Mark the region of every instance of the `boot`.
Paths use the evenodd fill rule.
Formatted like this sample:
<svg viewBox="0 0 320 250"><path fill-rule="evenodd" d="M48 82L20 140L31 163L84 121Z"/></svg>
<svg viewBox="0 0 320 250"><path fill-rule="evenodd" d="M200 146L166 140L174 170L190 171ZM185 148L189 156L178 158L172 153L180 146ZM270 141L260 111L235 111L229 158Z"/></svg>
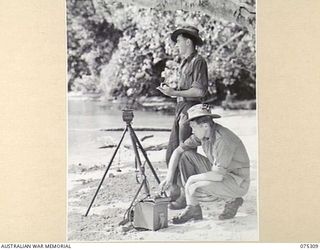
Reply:
<svg viewBox="0 0 320 250"><path fill-rule="evenodd" d="M169 204L169 209L174 210L184 209L187 206L186 201L185 195L184 192L181 192L181 194L179 198L175 201L171 201Z"/></svg>
<svg viewBox="0 0 320 250"><path fill-rule="evenodd" d="M180 196L180 189L177 185L173 185L169 190L169 196L171 199L171 201L176 201Z"/></svg>
<svg viewBox="0 0 320 250"><path fill-rule="evenodd" d="M219 216L219 220L224 220L234 218L237 212L239 207L243 204L243 199L240 197L239 197L234 200L230 202L226 202L224 210Z"/></svg>
<svg viewBox="0 0 320 250"><path fill-rule="evenodd" d="M173 218L172 220L173 224L182 224L192 219L196 220L200 220L203 218L202 213L202 211L200 205L192 206L193 205L188 205L182 213L178 216Z"/></svg>

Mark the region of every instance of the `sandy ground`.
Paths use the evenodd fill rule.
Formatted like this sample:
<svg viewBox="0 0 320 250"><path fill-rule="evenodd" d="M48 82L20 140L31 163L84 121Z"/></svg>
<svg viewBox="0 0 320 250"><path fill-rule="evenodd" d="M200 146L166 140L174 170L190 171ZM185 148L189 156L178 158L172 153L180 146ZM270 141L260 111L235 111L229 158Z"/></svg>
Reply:
<svg viewBox="0 0 320 250"><path fill-rule="evenodd" d="M219 222L218 216L222 211L225 203L223 200L201 203L203 210L203 221L192 221L182 225L173 225L170 221L168 228L157 231L139 231L127 225L123 226L118 225L140 185L136 181L136 172L134 167L132 151L122 147L120 151L120 157L117 156L106 177L88 216L84 216L92 198L106 169L109 160L114 149L100 150L93 160L76 162L77 156L71 156L72 163L69 159L68 180L68 240L72 242L93 241L158 241L258 241L257 198L257 144L256 117L253 113L245 118L241 116L232 116L221 121L220 123L234 130L242 139L248 150L251 162L251 185L248 193L244 198L245 202L234 219ZM165 150L154 152L147 152L160 179L164 178L167 170L164 161ZM156 194L158 189L155 179L146 165L146 174L148 178L151 194ZM144 145L161 143L168 139L162 133L144 141ZM168 210L169 220L180 212ZM139 137L150 134L150 133L139 133ZM139 198L143 198L145 194L141 191ZM85 155L81 155L78 159L84 159ZM129 144L128 140L123 144Z"/></svg>

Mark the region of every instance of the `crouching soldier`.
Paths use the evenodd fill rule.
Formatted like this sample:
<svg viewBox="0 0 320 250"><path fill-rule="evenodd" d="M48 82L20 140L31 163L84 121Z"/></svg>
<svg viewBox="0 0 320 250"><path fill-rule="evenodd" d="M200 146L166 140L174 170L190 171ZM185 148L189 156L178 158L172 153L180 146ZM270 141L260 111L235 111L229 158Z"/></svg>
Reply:
<svg viewBox="0 0 320 250"><path fill-rule="evenodd" d="M185 122L189 122L193 134L182 144L174 151L170 160L168 172L166 178L161 182L159 187L162 191L168 189L172 184L173 178L177 170L183 192L178 199L170 204L170 209L184 209L180 215L173 218L173 224L179 224L184 223L192 219L202 219L202 211L198 201L219 198L224 198L226 202L224 210L219 216L219 220L229 219L233 218L236 214L243 201L243 197L248 191L250 180L250 167L248 154L240 138L228 129L214 122L212 118L219 118L219 115L212 114L206 105L199 104L191 107L188 111L188 120L185 116ZM206 156L198 154L195 149L201 145Z"/></svg>

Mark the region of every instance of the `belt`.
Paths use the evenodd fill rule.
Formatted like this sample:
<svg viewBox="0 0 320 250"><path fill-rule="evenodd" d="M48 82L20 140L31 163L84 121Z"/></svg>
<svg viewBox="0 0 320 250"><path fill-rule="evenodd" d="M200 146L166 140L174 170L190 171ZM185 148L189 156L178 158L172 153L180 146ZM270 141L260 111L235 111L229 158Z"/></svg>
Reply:
<svg viewBox="0 0 320 250"><path fill-rule="evenodd" d="M181 97L177 97L177 103L182 102L189 102L200 103L202 102L198 99L200 98L193 98L189 97L191 98Z"/></svg>

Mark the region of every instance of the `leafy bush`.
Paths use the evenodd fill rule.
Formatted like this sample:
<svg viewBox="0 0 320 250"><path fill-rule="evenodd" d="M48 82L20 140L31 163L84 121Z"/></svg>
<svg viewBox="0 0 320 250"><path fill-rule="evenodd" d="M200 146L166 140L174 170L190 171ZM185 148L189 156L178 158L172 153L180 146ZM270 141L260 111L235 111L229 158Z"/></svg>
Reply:
<svg viewBox="0 0 320 250"><path fill-rule="evenodd" d="M78 90L81 82L88 89L97 92L103 90L108 95L115 97L121 97L156 96L161 94L155 88L164 80L174 86L177 82L177 71L181 60L170 38L171 31L185 24L195 25L199 29L201 37L205 40L205 45L199 48L199 52L208 61L209 81L214 85L210 89L211 93L217 96L219 100L223 100L228 91L236 95L236 99L255 99L255 35L236 25L222 20L216 20L209 16L198 12L172 11L162 11L155 9L145 9L127 4L123 4L107 0L86 0L80 1L68 0L68 43L69 87ZM86 74L89 79L83 79Z"/></svg>
<svg viewBox="0 0 320 250"><path fill-rule="evenodd" d="M87 92L100 92L104 86L100 86L99 78L102 67L108 63L113 53L117 46L119 39L122 36L122 32L114 27L113 23L108 23L104 18L96 14L96 10L92 1L84 0L85 1L67 0L67 15L68 61L68 73L69 77L68 82L68 89L71 90Z"/></svg>

